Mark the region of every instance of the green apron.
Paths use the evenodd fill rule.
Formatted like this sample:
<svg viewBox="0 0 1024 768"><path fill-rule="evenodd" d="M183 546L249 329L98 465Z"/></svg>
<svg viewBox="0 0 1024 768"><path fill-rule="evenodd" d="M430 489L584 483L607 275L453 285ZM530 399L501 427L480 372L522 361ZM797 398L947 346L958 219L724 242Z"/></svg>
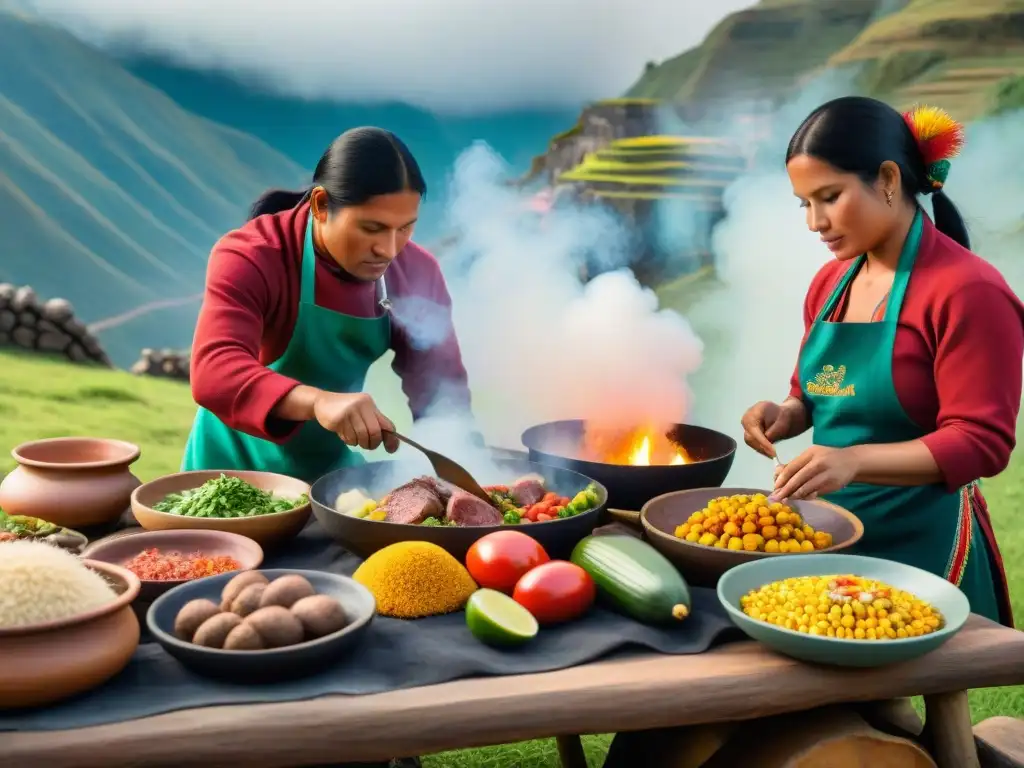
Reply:
<svg viewBox="0 0 1024 768"><path fill-rule="evenodd" d="M811 328L799 358L799 371L815 444L837 448L863 444L897 443L921 438L928 432L909 418L900 403L893 384L892 363L897 322L923 232L922 214L918 211L901 254L884 317L880 322L850 323L829 321L866 257L859 257L834 289ZM993 540L986 542L991 528L975 482L952 493L939 484L911 487L892 487L855 483L824 498L853 512L864 522L865 533L860 543L849 552L888 559L917 567L943 577L959 587L969 599L973 612L1012 626L1002 571Z"/></svg>
<svg viewBox="0 0 1024 768"><path fill-rule="evenodd" d="M390 323L384 278L379 281L381 316L372 318L349 316L315 305L316 256L312 240L312 219L307 224L302 256L300 300L292 338L281 357L269 365L269 369L313 387L333 392L354 393L362 391L368 369L390 348ZM231 429L213 413L199 407L182 461L182 470L219 469L257 470L278 473L312 482L333 469L362 463L366 460L314 420L304 423L295 435L281 445Z"/></svg>

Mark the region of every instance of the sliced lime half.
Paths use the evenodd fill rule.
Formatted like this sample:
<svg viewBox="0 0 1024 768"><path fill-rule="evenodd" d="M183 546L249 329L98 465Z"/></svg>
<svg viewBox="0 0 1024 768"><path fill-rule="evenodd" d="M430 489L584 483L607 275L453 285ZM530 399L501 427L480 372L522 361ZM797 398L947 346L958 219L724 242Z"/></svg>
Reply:
<svg viewBox="0 0 1024 768"><path fill-rule="evenodd" d="M472 634L480 641L490 645L509 646L517 645L527 642L536 636L539 630L538 622L529 611L506 594L490 589L478 589L470 598L465 609L467 626Z"/></svg>

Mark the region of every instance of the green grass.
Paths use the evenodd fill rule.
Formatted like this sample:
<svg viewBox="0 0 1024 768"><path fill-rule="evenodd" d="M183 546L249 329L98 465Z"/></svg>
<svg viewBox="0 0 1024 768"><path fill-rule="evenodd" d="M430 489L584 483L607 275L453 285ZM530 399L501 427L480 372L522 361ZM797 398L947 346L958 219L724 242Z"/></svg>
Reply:
<svg viewBox="0 0 1024 768"><path fill-rule="evenodd" d="M37 356L4 351L0 355L0 446L8 449L27 440L67 435L109 436L132 441L142 446L142 455L135 467L137 476L145 480L176 471L195 409L188 387L181 383L133 376L124 372L74 366ZM1024 531L1018 510L1024 502L1024 454L1017 453L1005 473L984 485L1009 573L1016 615L1024 618ZM426 768L557 768L559 763L553 738L479 749L442 753L425 758ZM1012 688L981 690L970 693L975 722L996 715L1024 716L1024 686ZM584 743L590 766L600 766L611 737L607 735L585 736ZM663 301L682 302L693 287L678 284ZM9 471L15 464L8 455L0 459L0 472ZM396 397L397 389L384 394L389 398Z"/></svg>

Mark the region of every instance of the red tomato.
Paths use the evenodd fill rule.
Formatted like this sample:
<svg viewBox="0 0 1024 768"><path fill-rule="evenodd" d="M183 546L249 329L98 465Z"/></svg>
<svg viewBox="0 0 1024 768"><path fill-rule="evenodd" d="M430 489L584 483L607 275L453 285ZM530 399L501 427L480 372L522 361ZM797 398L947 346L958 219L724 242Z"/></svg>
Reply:
<svg viewBox="0 0 1024 768"><path fill-rule="evenodd" d="M539 542L528 535L514 530L504 530L488 534L475 542L467 552L466 561L467 570L480 587L489 588L504 592L511 593L519 579L531 569L549 561L549 557Z"/></svg>
<svg viewBox="0 0 1024 768"><path fill-rule="evenodd" d="M524 575L515 586L513 599L529 610L540 624L547 625L570 621L583 615L593 605L596 595L596 587L590 575L580 567L570 562L554 560L535 567Z"/></svg>

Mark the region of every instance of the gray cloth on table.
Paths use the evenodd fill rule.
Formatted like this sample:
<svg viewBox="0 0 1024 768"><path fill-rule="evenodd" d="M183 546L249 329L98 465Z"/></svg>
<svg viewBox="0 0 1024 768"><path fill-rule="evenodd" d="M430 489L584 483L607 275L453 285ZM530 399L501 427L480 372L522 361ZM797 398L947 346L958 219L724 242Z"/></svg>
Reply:
<svg viewBox="0 0 1024 768"><path fill-rule="evenodd" d="M544 629L531 644L511 651L494 649L477 642L468 631L463 612L411 621L377 617L355 653L314 677L279 683L243 686L204 678L187 670L146 636L126 669L106 685L75 699L31 712L0 712L0 730L58 730L114 723L180 710L207 706L292 701L337 694L365 694L435 684L469 677L526 674L572 667L612 655L621 656L646 649L668 654L702 653L714 643L739 636L711 589L694 589L692 615L679 626L666 629L647 626L598 607L580 621ZM351 574L361 560L337 547L312 520L303 532L280 552L268 551L263 568L300 568Z"/></svg>

